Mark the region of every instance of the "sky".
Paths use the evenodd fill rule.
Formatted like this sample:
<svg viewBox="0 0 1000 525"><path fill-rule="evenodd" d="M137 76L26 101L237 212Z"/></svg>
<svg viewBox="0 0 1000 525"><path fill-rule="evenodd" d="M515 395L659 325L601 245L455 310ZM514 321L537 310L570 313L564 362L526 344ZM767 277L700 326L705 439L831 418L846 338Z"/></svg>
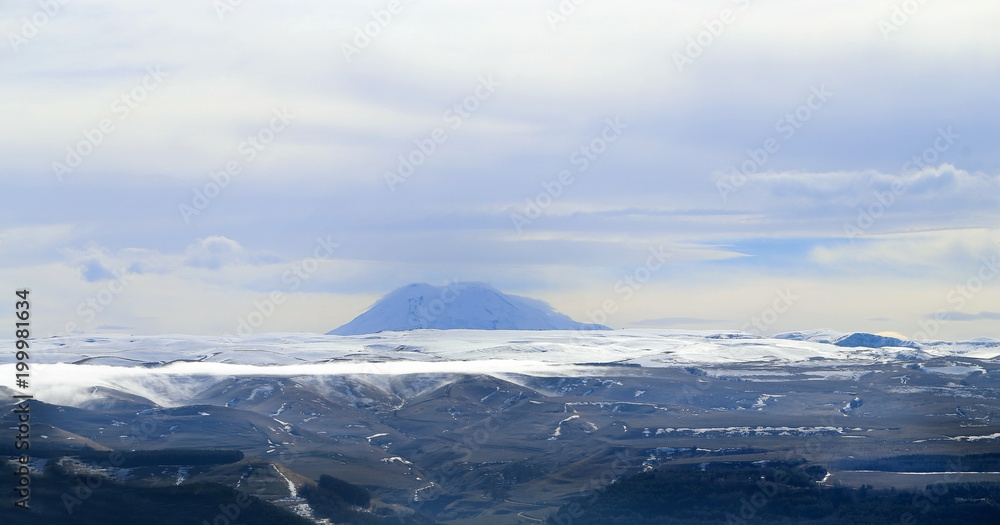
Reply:
<svg viewBox="0 0 1000 525"><path fill-rule="evenodd" d="M1000 8L993 1L681 1L511 0L491 6L450 0L329 2L307 1L178 0L166 2L40 0L4 3L0 19L0 291L9 295L0 317L13 335L15 290L30 289L33 337L70 333L207 334L328 331L347 322L391 290L412 282L484 281L505 292L542 299L574 319L622 328L741 329L763 335L810 328L895 333L924 340L1000 337L1000 132Z"/></svg>

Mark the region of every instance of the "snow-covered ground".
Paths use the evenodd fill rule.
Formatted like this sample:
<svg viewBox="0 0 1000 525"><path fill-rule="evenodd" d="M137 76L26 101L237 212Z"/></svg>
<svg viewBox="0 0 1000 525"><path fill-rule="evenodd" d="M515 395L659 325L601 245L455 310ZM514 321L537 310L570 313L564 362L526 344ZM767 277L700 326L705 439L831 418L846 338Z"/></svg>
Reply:
<svg viewBox="0 0 1000 525"><path fill-rule="evenodd" d="M767 376L767 369L746 372L747 368L795 367L821 378L841 367L899 361L918 363L923 360L944 357L953 361L948 368L928 368L928 372L965 373L980 368L962 362L962 358L994 359L1000 356L1000 340L982 338L967 342L906 342L906 346L865 347L836 345L837 341L882 341L886 338L866 338L864 334L838 334L827 331L789 333L770 338L720 331L660 330L575 331L418 330L350 336L307 334L262 334L237 337L86 335L64 336L32 341L32 386L37 398L56 395L62 397L86 387L103 386L134 392L133 384L143 383L142 394L170 405L170 399L156 399L157 381L170 384L162 390L200 390L217 378L240 376L265 376L288 377L362 374L379 375L458 373L483 374L515 374L568 377L592 374L594 366L621 365L660 368L716 367L712 375L727 375L727 367L739 365L740 375ZM9 387L14 376L13 352L0 354L0 385Z"/></svg>

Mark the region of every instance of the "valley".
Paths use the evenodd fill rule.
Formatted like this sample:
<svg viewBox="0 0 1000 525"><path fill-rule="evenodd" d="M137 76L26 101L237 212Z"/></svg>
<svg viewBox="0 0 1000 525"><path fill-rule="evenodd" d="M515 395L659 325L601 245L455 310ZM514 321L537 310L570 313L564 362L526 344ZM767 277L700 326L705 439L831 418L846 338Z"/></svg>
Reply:
<svg viewBox="0 0 1000 525"><path fill-rule="evenodd" d="M32 403L32 455L37 473L54 461L140 486L175 486L208 481L241 490L310 519L313 511L298 492L328 474L367 489L386 515L446 523L539 523L569 502L639 473L716 464L786 462L823 467L822 486L921 488L938 482L1000 481L1000 468L963 472L896 472L844 466L844 460L919 455L963 455L1000 453L1000 351L999 342L870 348L792 339L761 339L723 333L419 331L348 337L270 335L231 341L203 338L47 340L52 362L38 367L37 399ZM238 450L246 457L230 464L122 468L63 459L83 450ZM15 415L8 411L2 417L3 428L11 428ZM260 367L262 355L281 364ZM37 500L39 506L62 504Z"/></svg>

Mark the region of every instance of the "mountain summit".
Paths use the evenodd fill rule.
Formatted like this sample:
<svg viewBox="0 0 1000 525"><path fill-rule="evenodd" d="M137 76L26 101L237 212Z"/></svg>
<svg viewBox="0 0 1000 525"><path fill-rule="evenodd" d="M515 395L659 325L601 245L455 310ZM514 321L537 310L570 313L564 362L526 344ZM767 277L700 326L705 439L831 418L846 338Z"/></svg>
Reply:
<svg viewBox="0 0 1000 525"><path fill-rule="evenodd" d="M355 335L373 333L381 331L402 331L416 329L548 330L607 330L611 328L597 324L578 323L540 300L505 294L485 283L476 282L450 283L446 286L435 286L423 283L409 285L394 290L375 303L371 308L348 323L328 333L328 335Z"/></svg>

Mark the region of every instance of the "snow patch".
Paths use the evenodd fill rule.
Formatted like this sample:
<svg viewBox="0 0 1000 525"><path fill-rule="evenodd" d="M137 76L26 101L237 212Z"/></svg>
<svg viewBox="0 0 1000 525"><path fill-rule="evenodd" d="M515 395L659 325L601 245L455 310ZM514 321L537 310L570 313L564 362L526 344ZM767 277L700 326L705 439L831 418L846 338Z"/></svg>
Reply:
<svg viewBox="0 0 1000 525"><path fill-rule="evenodd" d="M561 435L561 428L562 424L580 417L577 413L573 415L568 417L560 421L557 425L554 432L547 440L553 441L558 439Z"/></svg>

